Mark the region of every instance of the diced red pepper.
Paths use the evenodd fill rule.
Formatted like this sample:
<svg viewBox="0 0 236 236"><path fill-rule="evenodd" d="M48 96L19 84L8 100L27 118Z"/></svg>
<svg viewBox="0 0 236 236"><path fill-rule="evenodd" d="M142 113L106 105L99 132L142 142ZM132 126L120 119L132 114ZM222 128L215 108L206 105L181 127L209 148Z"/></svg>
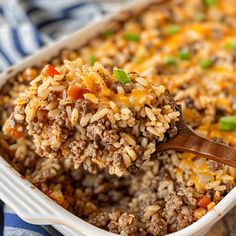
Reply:
<svg viewBox="0 0 236 236"><path fill-rule="evenodd" d="M80 99L82 99L84 94L89 92L87 91L89 90L82 88L80 88L75 85L71 86L68 90L68 97L71 98L75 100Z"/></svg>
<svg viewBox="0 0 236 236"><path fill-rule="evenodd" d="M198 206L202 208L206 208L205 209L207 208L207 204L208 206L211 202L210 198L207 196L203 196L198 202Z"/></svg>
<svg viewBox="0 0 236 236"><path fill-rule="evenodd" d="M41 73L41 75L45 76L49 76L53 78L55 75L60 75L60 73L52 66L48 64L49 65L46 65L43 69Z"/></svg>
<svg viewBox="0 0 236 236"><path fill-rule="evenodd" d="M22 133L16 130L18 129L15 128L7 127L6 130L6 134L10 136L11 137L16 140L21 138L22 137Z"/></svg>

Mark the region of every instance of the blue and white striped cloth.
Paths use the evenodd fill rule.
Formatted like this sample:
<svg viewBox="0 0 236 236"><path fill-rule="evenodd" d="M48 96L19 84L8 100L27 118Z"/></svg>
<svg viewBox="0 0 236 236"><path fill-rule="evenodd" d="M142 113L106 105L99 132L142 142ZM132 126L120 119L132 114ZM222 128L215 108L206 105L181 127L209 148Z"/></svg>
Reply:
<svg viewBox="0 0 236 236"><path fill-rule="evenodd" d="M53 227L49 226L41 226L29 224L25 222L16 215L10 208L5 205L4 208L4 227L2 230L2 235L0 230L0 235L7 236L62 236L62 234L55 230Z"/></svg>
<svg viewBox="0 0 236 236"><path fill-rule="evenodd" d="M109 0L104 3L98 0L93 2L84 0L81 1L77 0L0 0L0 72L10 65L19 61L24 57L36 51L42 46L51 42L90 23L100 19L108 11L114 11L119 7L122 0ZM29 224L20 219L17 215L0 201L0 235L9 236L60 236L62 235L53 228L49 226L38 226Z"/></svg>
<svg viewBox="0 0 236 236"><path fill-rule="evenodd" d="M84 0L80 1L76 0L0 0L0 71L13 64L19 61L24 57L34 52L43 45L51 42L90 23L100 19L108 10L114 10L118 8L122 0L108 1L106 3L98 1L99 0L93 2Z"/></svg>

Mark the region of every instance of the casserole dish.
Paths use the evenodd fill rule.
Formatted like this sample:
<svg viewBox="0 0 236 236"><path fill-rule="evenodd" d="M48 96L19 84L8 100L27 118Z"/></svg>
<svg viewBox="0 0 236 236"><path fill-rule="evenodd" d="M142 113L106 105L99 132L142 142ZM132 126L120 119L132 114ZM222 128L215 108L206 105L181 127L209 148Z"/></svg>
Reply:
<svg viewBox="0 0 236 236"><path fill-rule="evenodd" d="M54 225L58 229L66 235L110 235L112 234L94 227L76 217L57 205L40 192L36 190L32 191L32 187L26 180L19 178L14 170L3 160L1 160L1 184L0 197L8 204L24 219L33 223L44 224L49 223ZM88 27L80 31L49 47L42 50L38 53L28 58L21 63L4 72L1 76L0 80L2 86L6 81L7 79L14 76L19 72L33 65L38 65L57 54L62 48L77 48L90 40L100 32L102 32L110 27L114 21L121 21L127 18L131 15L136 14L154 1L149 1L144 3L141 1L137 1L131 4L121 12L117 13L94 25ZM235 187L232 191L201 219L187 227L173 234L174 235L201 235L207 232L212 225L232 207L234 206L235 194ZM36 192L38 197L34 202L29 203L32 209L28 208L22 204L26 191L30 196L30 192ZM12 186L9 181L10 179L13 184L15 180L18 185L22 187L21 202L16 201L13 194L17 195L16 188L14 192ZM39 204L39 200L42 205L42 209L50 209L50 215L44 214L40 215L37 208L35 211L35 201ZM80 230L78 231L74 231L64 226L60 226L60 224L64 224ZM12 198L8 196L12 193ZM9 185L9 189L5 187Z"/></svg>
<svg viewBox="0 0 236 236"><path fill-rule="evenodd" d="M105 235L109 236L116 235L100 229L80 219L67 211L57 204L36 188L30 183L19 175L6 161L1 158L0 161L0 198L15 211L21 218L30 223L35 224L44 224L46 225L50 223L55 228L64 235L69 236L101 236ZM185 228L175 233L168 234L172 236L194 236L205 235L214 225L218 221L225 215L235 206L236 192L236 188L230 191L215 207L204 216L196 222ZM40 211L36 208L31 208L31 205L41 207ZM29 192L33 192L34 196L29 201L29 197L33 195ZM28 206L27 209L22 202L26 202ZM18 193L23 192L18 198Z"/></svg>

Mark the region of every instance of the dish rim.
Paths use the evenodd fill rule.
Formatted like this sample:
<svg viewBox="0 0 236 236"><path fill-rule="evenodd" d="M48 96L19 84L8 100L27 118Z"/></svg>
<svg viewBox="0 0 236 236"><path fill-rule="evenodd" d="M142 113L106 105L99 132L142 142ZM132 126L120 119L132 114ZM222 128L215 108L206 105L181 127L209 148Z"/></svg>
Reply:
<svg viewBox="0 0 236 236"><path fill-rule="evenodd" d="M102 20L89 25L86 27L71 34L56 42L52 44L42 48L32 55L27 57L18 63L10 67L4 71L0 75L0 88L7 82L7 80L28 67L40 64L45 60L59 54L57 53L64 48L73 48L77 47L78 48L86 42L87 42L94 37L99 33L104 32L104 26L107 27L111 22L122 19L122 17L126 17L130 14L134 15L145 7L153 3L157 3L169 2L169 0L147 0L144 4L143 0L137 0L128 4L123 7L117 12L113 13L106 17ZM200 230L205 231L208 229L221 218L231 209L236 205L236 187L234 187L218 204L205 215L197 221L186 227L181 230L167 235L172 236L187 236L197 234ZM101 229L90 224L84 220L76 216L81 221L77 222L82 224L83 228L89 225L95 227L98 231L102 230L101 233L97 232L93 235L102 235L102 232L106 233L108 235L115 235L107 231ZM4 158L0 156L0 168L12 168L4 159ZM75 216L75 215L61 207L67 217L69 213ZM49 198L50 200L50 206L53 207L55 202ZM91 232L81 232L86 234L91 236ZM20 180L28 182L25 178ZM78 38L80 38L81 42L77 42ZM29 187L29 191L33 190ZM29 186L32 184L30 182ZM22 219L24 217L21 215ZM124 14L124 16L120 15Z"/></svg>

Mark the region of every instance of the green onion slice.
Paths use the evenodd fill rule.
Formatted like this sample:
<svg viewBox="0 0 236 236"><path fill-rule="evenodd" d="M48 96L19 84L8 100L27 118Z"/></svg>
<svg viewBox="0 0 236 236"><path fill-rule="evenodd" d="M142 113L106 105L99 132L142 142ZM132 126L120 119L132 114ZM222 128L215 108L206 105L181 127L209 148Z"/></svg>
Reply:
<svg viewBox="0 0 236 236"><path fill-rule="evenodd" d="M89 58L89 65L92 66L94 65L97 60L96 56L95 55L91 55Z"/></svg>
<svg viewBox="0 0 236 236"><path fill-rule="evenodd" d="M180 31L180 27L177 25L169 25L165 27L164 30L164 34L168 35L169 36L173 35L179 32Z"/></svg>
<svg viewBox="0 0 236 236"><path fill-rule="evenodd" d="M227 42L224 46L225 48L231 50L235 50L236 48L236 42Z"/></svg>
<svg viewBox="0 0 236 236"><path fill-rule="evenodd" d="M209 7L213 6L217 4L217 0L203 0L203 3L208 7Z"/></svg>
<svg viewBox="0 0 236 236"><path fill-rule="evenodd" d="M210 67L211 65L212 67L212 60L207 58L203 59L202 59L199 63L202 68L202 69L206 69Z"/></svg>
<svg viewBox="0 0 236 236"><path fill-rule="evenodd" d="M181 60L189 60L191 58L191 54L186 50L181 50L178 55Z"/></svg>
<svg viewBox="0 0 236 236"><path fill-rule="evenodd" d="M114 67L113 74L117 80L118 81L122 84L125 84L130 82L131 81L129 76L124 70L115 68Z"/></svg>
<svg viewBox="0 0 236 236"><path fill-rule="evenodd" d="M236 116L224 116L226 117L222 117L220 120L219 129L222 131L232 131L236 130Z"/></svg>
<svg viewBox="0 0 236 236"><path fill-rule="evenodd" d="M131 32L127 32L125 33L124 34L124 38L129 41L138 42L140 40L140 36L137 34Z"/></svg>
<svg viewBox="0 0 236 236"><path fill-rule="evenodd" d="M108 39L108 38L112 37L114 33L112 32L114 31L110 30L103 33L104 38Z"/></svg>
<svg viewBox="0 0 236 236"><path fill-rule="evenodd" d="M166 57L164 60L164 63L167 65L176 65L177 64L176 59L175 57L169 56L170 57Z"/></svg>

